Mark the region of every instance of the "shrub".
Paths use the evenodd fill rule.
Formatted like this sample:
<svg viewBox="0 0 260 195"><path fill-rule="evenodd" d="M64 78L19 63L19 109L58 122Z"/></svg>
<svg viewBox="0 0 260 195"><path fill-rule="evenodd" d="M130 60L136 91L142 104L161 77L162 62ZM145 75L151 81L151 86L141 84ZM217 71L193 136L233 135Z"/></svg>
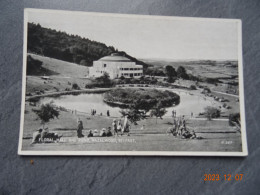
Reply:
<svg viewBox="0 0 260 195"><path fill-rule="evenodd" d="M234 114L230 114L229 117L229 125L231 126L235 126L235 124L240 124L240 113L232 113Z"/></svg>
<svg viewBox="0 0 260 195"><path fill-rule="evenodd" d="M73 83L72 88L72 89L76 90L80 90L80 88L77 83Z"/></svg>
<svg viewBox="0 0 260 195"><path fill-rule="evenodd" d="M196 90L197 89L195 85L191 85L190 88L192 90Z"/></svg>

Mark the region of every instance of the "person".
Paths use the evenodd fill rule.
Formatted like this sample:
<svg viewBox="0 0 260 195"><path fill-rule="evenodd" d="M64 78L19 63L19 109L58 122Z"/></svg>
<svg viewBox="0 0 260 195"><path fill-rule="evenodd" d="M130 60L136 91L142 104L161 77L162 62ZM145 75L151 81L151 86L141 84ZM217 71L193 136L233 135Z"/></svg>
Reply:
<svg viewBox="0 0 260 195"><path fill-rule="evenodd" d="M99 130L95 129L93 135L93 137L98 137L99 135L98 131Z"/></svg>
<svg viewBox="0 0 260 195"><path fill-rule="evenodd" d="M77 130L77 134L78 138L84 137L84 135L82 133L83 127L83 123L79 117L78 119L78 123Z"/></svg>
<svg viewBox="0 0 260 195"><path fill-rule="evenodd" d="M41 142L41 135L42 129L41 128L37 130L33 133L33 138L31 144L33 144Z"/></svg>
<svg viewBox="0 0 260 195"><path fill-rule="evenodd" d="M107 111L107 115L109 118L110 114L110 111L108 109Z"/></svg>
<svg viewBox="0 0 260 195"><path fill-rule="evenodd" d="M41 142L44 142L44 139L48 138L47 137L48 132L49 133L48 127L47 127L43 129L41 133Z"/></svg>
<svg viewBox="0 0 260 195"><path fill-rule="evenodd" d="M196 139L197 137L194 130L193 129L191 135L190 139Z"/></svg>
<svg viewBox="0 0 260 195"><path fill-rule="evenodd" d="M122 135L126 132L129 137L130 135L130 125L129 125L127 116L125 116L124 121L122 128L122 130L121 135Z"/></svg>
<svg viewBox="0 0 260 195"><path fill-rule="evenodd" d="M116 121L117 120L113 119L112 127L113 129L114 135L118 135L117 126Z"/></svg>
<svg viewBox="0 0 260 195"><path fill-rule="evenodd" d="M122 136L122 127L121 120L118 121L117 130L119 133L120 131Z"/></svg>
<svg viewBox="0 0 260 195"><path fill-rule="evenodd" d="M90 130L87 136L88 137L93 137L93 133L92 130Z"/></svg>
<svg viewBox="0 0 260 195"><path fill-rule="evenodd" d="M106 135L106 130L107 129L103 128L102 129L100 132L100 137L105 137Z"/></svg>
<svg viewBox="0 0 260 195"><path fill-rule="evenodd" d="M173 122L172 133L174 136L177 135L177 122L175 118L174 118Z"/></svg>
<svg viewBox="0 0 260 195"><path fill-rule="evenodd" d="M191 112L191 118L193 118L193 112Z"/></svg>
<svg viewBox="0 0 260 195"><path fill-rule="evenodd" d="M181 122L184 127L186 124L185 116L183 114L182 118L182 122Z"/></svg>
<svg viewBox="0 0 260 195"><path fill-rule="evenodd" d="M112 136L111 127L108 127L107 129L106 136L108 137Z"/></svg>
<svg viewBox="0 0 260 195"><path fill-rule="evenodd" d="M177 122L177 126L176 131L177 131L177 135L180 135L178 136L182 135L181 126L181 119L179 118Z"/></svg>
<svg viewBox="0 0 260 195"><path fill-rule="evenodd" d="M128 122L127 122L125 126L124 131L125 132L127 133L127 136L130 136L130 126Z"/></svg>

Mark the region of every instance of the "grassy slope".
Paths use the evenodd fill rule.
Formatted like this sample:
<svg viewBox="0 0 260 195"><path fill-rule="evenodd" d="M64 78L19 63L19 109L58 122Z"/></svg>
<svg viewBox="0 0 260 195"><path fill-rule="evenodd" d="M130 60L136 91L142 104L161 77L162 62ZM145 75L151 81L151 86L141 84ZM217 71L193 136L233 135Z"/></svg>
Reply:
<svg viewBox="0 0 260 195"><path fill-rule="evenodd" d="M43 62L42 66L43 68L51 71L56 73L55 75L51 75L49 80L43 80L39 75L35 76L27 76L26 87L26 92L34 94L33 93L40 90L47 92L56 92L58 88L61 92L67 88L71 89L73 83L77 83L80 87L80 88L84 88L86 84L90 82L90 80L86 78L82 78L85 77L88 73L88 69L87 67L71 63L46 57L33 54L27 54L30 55L35 59L39 60ZM42 72L42 76L44 75Z"/></svg>
<svg viewBox="0 0 260 195"><path fill-rule="evenodd" d="M72 63L51 58L37 55L35 54L27 54L29 55L35 59L42 61L43 63L42 67L54 72L56 72L59 76L70 77L77 77L75 78L86 77L88 74L88 69L87 67Z"/></svg>

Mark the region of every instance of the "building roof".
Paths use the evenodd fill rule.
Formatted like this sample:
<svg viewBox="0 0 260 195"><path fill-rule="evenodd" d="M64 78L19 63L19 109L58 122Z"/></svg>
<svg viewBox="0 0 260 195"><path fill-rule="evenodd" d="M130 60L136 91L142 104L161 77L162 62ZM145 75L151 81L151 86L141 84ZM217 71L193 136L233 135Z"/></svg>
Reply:
<svg viewBox="0 0 260 195"><path fill-rule="evenodd" d="M97 61L106 61L121 62L130 62L132 61L128 58L124 56L120 56L122 55L115 53L113 53L109 56L107 56L103 57Z"/></svg>

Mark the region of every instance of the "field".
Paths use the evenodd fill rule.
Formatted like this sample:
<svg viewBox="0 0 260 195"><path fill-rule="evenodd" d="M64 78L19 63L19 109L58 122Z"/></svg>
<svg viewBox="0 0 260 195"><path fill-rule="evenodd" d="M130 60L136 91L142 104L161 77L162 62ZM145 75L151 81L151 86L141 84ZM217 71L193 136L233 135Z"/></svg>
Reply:
<svg viewBox="0 0 260 195"><path fill-rule="evenodd" d="M32 111L36 107L30 106L27 102L25 118L23 141L23 150L39 150L43 151L54 150L64 150L71 151L76 150L91 151L134 151L132 150L141 151L241 151L241 134L233 127L229 126L227 120L217 120L209 121L202 119L187 119L187 129L196 131L196 135L201 137L204 139L197 140L193 140L177 138L166 134L167 129L172 126L172 119L170 118L159 119L157 124L155 118L149 118L138 123L138 125L132 125L130 133L130 136L123 135L118 137L98 138L102 140L95 140L96 138L91 139L87 138L76 138L77 118L79 117L82 119L84 128L82 134L87 135L90 130L100 130L103 128L111 127L114 118L103 116L91 116L87 114L79 113L76 115L69 111L60 111L59 119L56 119L48 123L49 130L63 136L61 143L30 144L32 140L32 133L40 127L40 122Z"/></svg>
<svg viewBox="0 0 260 195"><path fill-rule="evenodd" d="M152 60L142 59L143 61L156 67L161 67L161 68L167 65L173 66L176 70L179 66L183 66L187 71L187 73L189 73L195 76L201 76L209 78L222 78L227 79L238 75L237 61L208 61L210 60L204 61L174 61L156 60Z"/></svg>

